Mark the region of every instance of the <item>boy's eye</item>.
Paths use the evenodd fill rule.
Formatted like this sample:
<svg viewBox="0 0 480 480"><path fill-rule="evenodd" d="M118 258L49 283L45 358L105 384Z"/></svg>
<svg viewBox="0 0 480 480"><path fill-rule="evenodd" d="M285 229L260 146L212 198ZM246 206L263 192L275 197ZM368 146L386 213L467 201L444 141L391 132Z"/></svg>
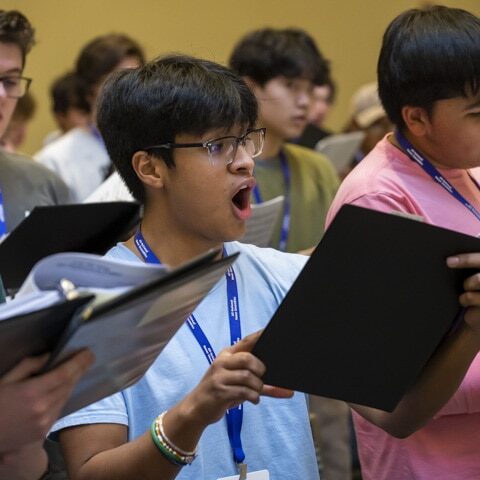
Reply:
<svg viewBox="0 0 480 480"><path fill-rule="evenodd" d="M20 82L20 78L18 77L3 77L1 80L5 87L14 87L18 86Z"/></svg>
<svg viewBox="0 0 480 480"><path fill-rule="evenodd" d="M211 155L217 156L221 156L227 153L231 144L231 142L225 141L218 141L210 143L208 147Z"/></svg>

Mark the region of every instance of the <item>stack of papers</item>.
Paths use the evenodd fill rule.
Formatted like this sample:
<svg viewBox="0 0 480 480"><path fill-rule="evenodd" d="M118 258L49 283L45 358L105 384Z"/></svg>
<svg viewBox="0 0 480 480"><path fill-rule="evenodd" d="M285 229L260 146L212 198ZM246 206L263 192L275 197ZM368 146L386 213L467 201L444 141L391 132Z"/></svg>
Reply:
<svg viewBox="0 0 480 480"><path fill-rule="evenodd" d="M221 251L211 251L173 270L158 265L120 261L89 254L64 253L47 257L36 265L14 300L0 307L0 376L26 356L52 352L47 368L51 368L80 349L89 348L95 355L95 363L76 387L63 412L64 415L131 385L141 377L197 305L225 273L238 254L221 258Z"/></svg>

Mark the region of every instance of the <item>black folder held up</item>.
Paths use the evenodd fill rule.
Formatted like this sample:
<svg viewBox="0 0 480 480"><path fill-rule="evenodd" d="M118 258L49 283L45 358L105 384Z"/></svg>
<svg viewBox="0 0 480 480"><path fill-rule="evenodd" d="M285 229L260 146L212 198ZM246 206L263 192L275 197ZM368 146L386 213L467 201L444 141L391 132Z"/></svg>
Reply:
<svg viewBox="0 0 480 480"><path fill-rule="evenodd" d="M464 279L473 272L448 269L445 260L450 255L480 251L480 239L398 216L346 205L340 211L259 340L253 351L267 366L264 382L309 393L343 400L391 411L414 382L433 353L461 316L458 298Z"/></svg>
<svg viewBox="0 0 480 480"><path fill-rule="evenodd" d="M36 262L49 255L60 252L73 251L99 254L103 254L137 224L140 218L140 205L133 202L106 202L104 203L80 204L35 207L32 211L8 236L0 245L0 274L6 288L12 290L18 289Z"/></svg>

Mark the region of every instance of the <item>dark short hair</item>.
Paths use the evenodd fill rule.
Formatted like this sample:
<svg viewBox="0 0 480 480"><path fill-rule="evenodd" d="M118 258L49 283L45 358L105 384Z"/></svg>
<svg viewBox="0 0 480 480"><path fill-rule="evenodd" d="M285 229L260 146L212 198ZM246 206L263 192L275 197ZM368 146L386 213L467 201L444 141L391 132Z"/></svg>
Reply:
<svg viewBox="0 0 480 480"><path fill-rule="evenodd" d="M18 46L21 51L22 59L22 63L24 66L26 56L34 45L35 41L34 36L35 32L32 26L26 17L18 11L14 10L8 11L0 10L0 43L10 43Z"/></svg>
<svg viewBox="0 0 480 480"><path fill-rule="evenodd" d="M249 77L261 85L278 76L284 76L288 78L307 78L317 85L323 85L327 80L329 72L329 63L322 55L311 36L301 29L280 29L266 28L251 32L242 38L234 48L229 61L230 67L239 75Z"/></svg>
<svg viewBox="0 0 480 480"><path fill-rule="evenodd" d="M109 34L101 36L95 38L85 45L80 52L76 62L75 73L78 84L78 93L83 103L89 104L89 97L91 96L92 90L126 58L130 57L134 57L138 58L140 64L144 64L145 60L143 50L136 41L124 34Z"/></svg>
<svg viewBox="0 0 480 480"><path fill-rule="evenodd" d="M79 94L78 90L79 88L77 75L73 72L67 72L55 80L51 86L50 91L52 102L52 109L54 113L66 114L70 108L76 108L87 113L90 111L90 106Z"/></svg>
<svg viewBox="0 0 480 480"><path fill-rule="evenodd" d="M400 111L407 105L422 107L431 115L436 101L471 94L475 94L479 91L480 81L480 19L465 10L438 6L423 9L414 9L406 11L394 19L385 32L378 62L378 73L379 95L385 110L393 123L400 129L406 128Z"/></svg>
<svg viewBox="0 0 480 480"><path fill-rule="evenodd" d="M227 131L236 126L250 128L254 126L257 118L257 101L243 80L228 69L214 62L181 55L170 55L153 60L139 69L117 72L106 81L99 96L97 107L97 123L111 159L134 197L141 202L145 201L144 187L132 168L131 160L134 153L150 146L174 141L179 134L188 134L201 136L211 130L221 129ZM171 169L175 166L171 150L159 150L153 154L160 156Z"/></svg>

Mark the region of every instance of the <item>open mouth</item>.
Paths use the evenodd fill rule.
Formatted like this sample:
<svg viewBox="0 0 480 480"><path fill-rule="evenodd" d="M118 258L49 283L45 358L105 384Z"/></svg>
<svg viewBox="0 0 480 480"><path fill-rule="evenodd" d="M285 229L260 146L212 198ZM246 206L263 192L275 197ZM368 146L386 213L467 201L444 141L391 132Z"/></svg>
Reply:
<svg viewBox="0 0 480 480"><path fill-rule="evenodd" d="M235 210L240 219L244 220L250 216L251 212L250 202L250 198L251 188L247 186L243 186L232 198L232 202L235 208Z"/></svg>

